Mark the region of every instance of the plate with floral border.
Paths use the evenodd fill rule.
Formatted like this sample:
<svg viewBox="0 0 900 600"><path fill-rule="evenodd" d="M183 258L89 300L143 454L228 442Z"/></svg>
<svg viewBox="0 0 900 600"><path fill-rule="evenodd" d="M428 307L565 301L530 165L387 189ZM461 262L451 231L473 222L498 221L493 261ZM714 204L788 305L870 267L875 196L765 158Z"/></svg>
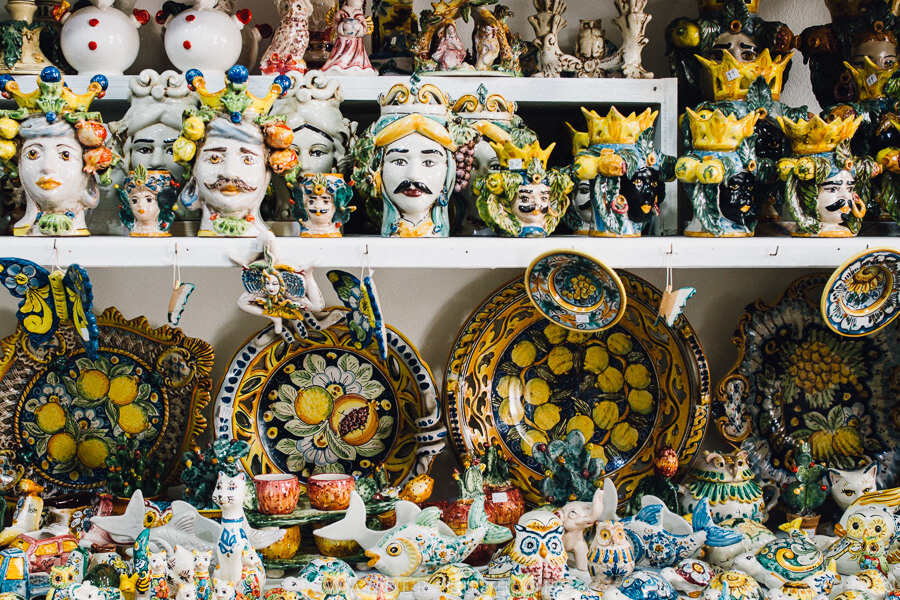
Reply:
<svg viewBox="0 0 900 600"><path fill-rule="evenodd" d="M271 325L253 336L236 353L218 391L215 410L217 436L246 441L251 449L241 462L248 473L295 473L303 486L310 475L320 473L348 473L362 478L383 465L391 482L398 485L429 469L434 456L444 449L446 431L440 422L440 409L431 372L411 343L393 328L387 327L388 359L381 361L378 343L374 338L362 349L344 320L322 331L310 331L308 338L289 345L273 334Z"/></svg>
<svg viewBox="0 0 900 600"><path fill-rule="evenodd" d="M879 248L862 251L837 268L826 284L821 301L821 312L827 327L844 336L855 337L868 335L886 326L900 314L900 251L888 248Z"/></svg>
<svg viewBox="0 0 900 600"><path fill-rule="evenodd" d="M628 301L620 321L604 331L574 331L547 319L531 302L522 276L503 285L477 307L459 332L446 366L443 401L452 444L457 454L476 453L488 444L496 444L510 465L510 477L531 505L543 503L538 486L544 474L532 456L535 445L565 438L574 429L582 430L590 456L605 460L605 474L614 480L622 497L628 498L645 475L652 473L653 455L660 446L668 445L677 451L681 467L686 469L700 448L706 430L710 402L708 365L696 334L682 315L671 328L656 318L661 292L644 280L627 272L619 273Z"/></svg>
<svg viewBox="0 0 900 600"><path fill-rule="evenodd" d="M622 281L615 271L588 254L573 250L554 250L546 253L536 258L527 269L525 279L529 298L544 317L565 328L580 331L600 331L614 326L624 314L627 299Z"/></svg>
<svg viewBox="0 0 900 600"><path fill-rule="evenodd" d="M898 472L898 448L900 444L900 405L896 402L900 370L900 341L896 327L887 327L863 337L847 337L834 332L826 324L821 313L821 296L829 274L815 274L796 279L773 305L758 300L747 307L741 317L733 340L740 353L736 364L716 388L717 428L726 439L749 452L752 467L762 480L780 485L792 477L793 454L800 442L807 440L816 463L844 470L858 470L876 460L879 464L879 482L884 488L893 485Z"/></svg>
<svg viewBox="0 0 900 600"><path fill-rule="evenodd" d="M99 351L96 358L88 358L72 323L62 323L50 341L36 348L21 326L1 343L3 357L0 366L0 447L16 451L17 458L26 466L26 476L40 482L51 494L103 489L106 478L105 460L121 434L135 437L144 456L160 458L165 466L164 486L178 485L182 453L193 447L207 424L201 411L209 402L212 383L209 377L214 356L212 347L205 341L185 336L182 331L167 325L154 330L143 316L128 321L113 307L98 317Z"/></svg>

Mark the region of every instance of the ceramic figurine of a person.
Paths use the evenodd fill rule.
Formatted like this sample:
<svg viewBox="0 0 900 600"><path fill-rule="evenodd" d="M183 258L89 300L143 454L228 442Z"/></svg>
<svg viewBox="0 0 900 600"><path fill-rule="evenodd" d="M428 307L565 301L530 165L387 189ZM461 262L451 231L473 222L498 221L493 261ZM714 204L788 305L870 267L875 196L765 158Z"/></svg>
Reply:
<svg viewBox="0 0 900 600"><path fill-rule="evenodd" d="M857 235L866 212L866 205L857 192L858 187L880 172L881 167L866 157L856 157L851 154L850 141L862 121L862 117L831 115L827 121L816 115L810 119L794 121L781 117L779 121L787 136L793 152L793 157L779 160L778 171L785 184L785 203L796 224L792 235L807 237L850 237Z"/></svg>
<svg viewBox="0 0 900 600"><path fill-rule="evenodd" d="M308 0L277 0L276 4L278 8L281 20L273 35L272 40L260 63L260 71L265 74L285 74L292 71L305 73L307 68L304 58L310 39L308 27L309 18L313 11L312 3Z"/></svg>
<svg viewBox="0 0 900 600"><path fill-rule="evenodd" d="M365 0L342 0L340 8L332 18L332 26L334 45L328 60L322 68L323 72L340 75L377 75L371 64L364 43L364 37L372 32L373 28L372 21L365 13Z"/></svg>
<svg viewBox="0 0 900 600"><path fill-rule="evenodd" d="M178 194L176 187L172 185L172 175L165 171L149 171L140 164L125 180L124 184L118 190L121 202L120 207L120 217L132 237L166 237L171 235L169 230L175 217L175 206Z"/></svg>
<svg viewBox="0 0 900 600"><path fill-rule="evenodd" d="M555 143L542 150L538 142L522 147L517 146L509 139L501 144L492 144L500 160L501 170L483 177L475 182L475 190L479 197L478 204L480 215L484 221L501 235L516 237L545 237L552 233L568 208L568 195L574 187L571 179L561 171L547 168L547 162Z"/></svg>
<svg viewBox="0 0 900 600"><path fill-rule="evenodd" d="M7 75L0 76L0 90L12 96L20 108L0 111L0 121L4 123L0 148L0 158L8 173L17 169L26 203L24 216L14 225L14 236L80 236L89 235L85 217L86 210L95 207L99 201L99 184L109 184L109 170L119 158L105 143L107 132L98 113L86 112L92 100L105 92L107 85L106 77L94 76L85 94L77 95L64 85L60 72L56 67L46 67L38 78L38 89L33 93L23 95L14 79Z"/></svg>
<svg viewBox="0 0 900 600"><path fill-rule="evenodd" d="M653 147L654 123L658 113L648 109L640 114L623 115L613 106L605 117L592 110L582 109L588 125L588 132L573 132L573 149L586 144L575 156L571 171L576 181L589 184L588 201L593 211L588 227L590 235L604 237L636 237L649 230L654 217L659 214L659 205L665 198L665 181L673 177L673 159L659 152Z"/></svg>
<svg viewBox="0 0 900 600"><path fill-rule="evenodd" d="M436 63L437 70L442 71L451 71L467 67L472 68L465 61L467 51L458 34L455 23L450 23L438 35L438 42L433 52L430 56Z"/></svg>
<svg viewBox="0 0 900 600"><path fill-rule="evenodd" d="M463 161L457 162L457 149L461 143L475 138L475 129L465 122L458 122L452 133L447 127L457 118L450 110L449 101L445 94L432 84L419 85L415 78L412 87L398 83L380 98L381 116L358 140L351 151L357 161L352 180L369 200L370 215L380 215L382 237L447 237L450 233L448 202L459 172L467 178L469 166Z"/></svg>
<svg viewBox="0 0 900 600"><path fill-rule="evenodd" d="M341 173L319 174L305 174L294 189L295 198L299 195L294 204L294 213L300 224L301 237L342 237L342 225L346 223L355 207L349 205L354 194Z"/></svg>
<svg viewBox="0 0 900 600"><path fill-rule="evenodd" d="M286 179L295 181L299 170L297 154L289 148L294 135L282 117L269 115L275 98L290 90L290 79L283 75L277 75L266 96L258 99L247 90L248 73L246 67L236 66L229 70L226 88L216 93L208 92L202 73L191 71L186 75L189 84L196 90L204 105L204 110L185 112L181 135L174 144L175 157L191 174L182 189L180 198L187 208L199 207L202 212L198 236L206 237L255 237L268 229L260 214L260 207L273 174L285 175Z"/></svg>

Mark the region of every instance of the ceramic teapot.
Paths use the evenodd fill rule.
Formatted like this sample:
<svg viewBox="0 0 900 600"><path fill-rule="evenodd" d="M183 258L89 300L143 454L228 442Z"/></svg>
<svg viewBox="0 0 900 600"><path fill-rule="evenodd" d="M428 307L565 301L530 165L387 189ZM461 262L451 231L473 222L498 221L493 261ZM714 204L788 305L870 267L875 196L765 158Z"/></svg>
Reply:
<svg viewBox="0 0 900 600"><path fill-rule="evenodd" d="M679 485L679 490L682 495L681 506L683 514L692 513L702 498L708 498L714 522L718 523L727 519L742 517L764 523L768 512L776 503L778 496L778 487L768 483L761 485L755 480L754 474L749 465L747 451L742 450L727 454L706 451L703 460L694 465L688 473L691 479L688 483ZM774 489L773 497L766 503L763 492L764 487L770 487Z"/></svg>

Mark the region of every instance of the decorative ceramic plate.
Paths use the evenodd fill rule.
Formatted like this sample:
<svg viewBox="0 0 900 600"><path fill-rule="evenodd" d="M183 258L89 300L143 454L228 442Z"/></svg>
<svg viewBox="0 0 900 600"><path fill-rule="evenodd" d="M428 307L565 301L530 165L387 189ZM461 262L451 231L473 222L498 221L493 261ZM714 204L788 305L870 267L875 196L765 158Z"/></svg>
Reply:
<svg viewBox="0 0 900 600"><path fill-rule="evenodd" d="M626 306L625 287L616 272L587 254L573 250L556 250L541 255L530 264L525 276L528 296L544 317L568 329L579 331L600 331L614 326L624 314Z"/></svg>
<svg viewBox="0 0 900 600"><path fill-rule="evenodd" d="M900 314L900 252L887 248L879 248L859 253L839 267L827 282L821 301L821 312L827 326L835 332L844 336L855 337L868 335L886 326Z"/></svg>
<svg viewBox="0 0 900 600"><path fill-rule="evenodd" d="M443 450L445 431L439 424L440 414L433 377L414 347L401 334L388 327L387 339L389 350L388 361L381 361L375 339L364 349L357 348L357 340L344 321L322 331L309 331L309 337L291 346L272 334L271 325L250 339L234 356L216 398L217 435L249 442L250 452L241 462L248 473L296 473L303 487L309 475L320 473L347 473L363 477L383 465L391 482L398 485L429 468L433 456Z"/></svg>
<svg viewBox="0 0 900 600"><path fill-rule="evenodd" d="M900 417L896 402L900 368L900 345L896 328L886 328L865 337L851 338L834 333L826 325L820 312L820 299L828 274L815 274L795 280L775 304L769 305L760 300L748 306L740 319L734 342L739 352L738 362L717 387L717 427L726 439L749 451L752 467L762 479L779 485L787 480L794 448L803 440L808 440L816 462L844 470L861 468L876 459L880 464L879 480L886 488L891 486L897 473L897 449L900 444Z"/></svg>
<svg viewBox="0 0 900 600"><path fill-rule="evenodd" d="M114 308L107 309L97 320L99 331L99 352L96 360L88 357L72 324L62 322L54 336L45 344L35 348L22 327L1 342L3 358L0 364L0 447L15 450L18 459L28 466L26 475L39 480L52 492L102 489L106 479L105 460L120 433L136 437L144 454L162 459L166 465L164 485L178 485L182 453L194 445L194 440L207 426L200 412L208 403L212 385L209 376L213 361L213 348L202 340L186 337L180 330L165 326L153 330L143 316L128 321Z"/></svg>
<svg viewBox="0 0 900 600"><path fill-rule="evenodd" d="M532 505L542 503L538 485L544 474L531 455L534 445L564 438L570 430L581 429L592 456L606 459L606 474L614 478L621 497L629 497L642 477L652 471L653 454L659 445L668 444L678 452L681 466L686 468L700 447L707 426L709 403L709 378L707 362L692 327L680 316L673 329L655 320L662 293L642 279L623 271L620 276L629 301L619 323L601 332L570 331L543 317L529 299L521 276L501 287L478 307L461 330L450 355L444 387L447 419L454 448L460 454L484 448L486 443L498 443L509 464L512 479Z"/></svg>

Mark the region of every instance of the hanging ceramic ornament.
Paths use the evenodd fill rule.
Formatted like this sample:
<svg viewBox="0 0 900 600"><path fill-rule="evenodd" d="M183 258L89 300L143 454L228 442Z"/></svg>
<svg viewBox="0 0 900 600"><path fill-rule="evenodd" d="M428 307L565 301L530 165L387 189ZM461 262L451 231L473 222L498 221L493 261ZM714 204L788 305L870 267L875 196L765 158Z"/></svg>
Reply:
<svg viewBox="0 0 900 600"><path fill-rule="evenodd" d="M178 260L178 252L176 243L173 267L173 291L168 304L167 319L168 323L173 327L177 326L184 310L188 299L195 288L194 284L186 282L182 282L181 278L180 267Z"/></svg>
<svg viewBox="0 0 900 600"><path fill-rule="evenodd" d="M359 279L347 272L338 270L329 271L327 275L342 302L350 311L347 320L349 329L354 340L354 345L361 350L369 347L373 338L377 341L380 356L382 361L387 361L387 334L374 282L372 269L367 265L364 270L368 274L361 275Z"/></svg>
<svg viewBox="0 0 900 600"><path fill-rule="evenodd" d="M667 255L666 278L666 286L661 299L658 314L654 325L658 324L660 320L664 320L668 327L673 327L675 322L681 314L686 303L696 292L696 288L690 287L680 288L673 291L673 277L672 268L670 262L670 255Z"/></svg>

